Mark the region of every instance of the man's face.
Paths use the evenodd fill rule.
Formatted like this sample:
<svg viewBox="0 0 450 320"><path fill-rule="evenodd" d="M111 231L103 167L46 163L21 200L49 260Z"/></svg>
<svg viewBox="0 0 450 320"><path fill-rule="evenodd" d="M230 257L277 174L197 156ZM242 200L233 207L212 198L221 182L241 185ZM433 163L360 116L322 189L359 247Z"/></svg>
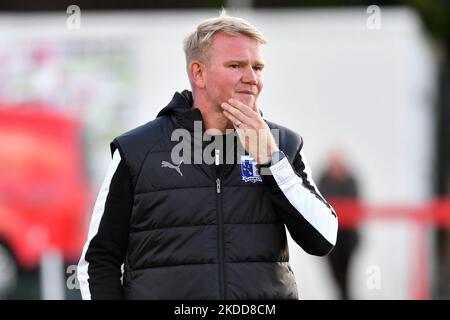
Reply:
<svg viewBox="0 0 450 320"><path fill-rule="evenodd" d="M213 43L208 52L208 61L206 62L205 79L205 86L208 96L212 103L220 109L220 104L231 98L237 99L255 110L255 104L263 86L263 77L262 72L264 65L260 52L260 44L254 39L242 35L234 36L223 33L218 33L214 35Z"/></svg>

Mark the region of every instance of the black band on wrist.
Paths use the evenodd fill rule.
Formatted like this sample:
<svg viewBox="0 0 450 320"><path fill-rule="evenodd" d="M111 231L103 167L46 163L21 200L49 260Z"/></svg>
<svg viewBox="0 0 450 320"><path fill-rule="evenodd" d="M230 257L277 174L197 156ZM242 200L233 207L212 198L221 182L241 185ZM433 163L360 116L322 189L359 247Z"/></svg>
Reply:
<svg viewBox="0 0 450 320"><path fill-rule="evenodd" d="M263 167L263 168L272 166L273 165L277 163L282 160L285 156L285 154L280 150L273 153L272 152L271 158L268 162L260 164L259 167Z"/></svg>

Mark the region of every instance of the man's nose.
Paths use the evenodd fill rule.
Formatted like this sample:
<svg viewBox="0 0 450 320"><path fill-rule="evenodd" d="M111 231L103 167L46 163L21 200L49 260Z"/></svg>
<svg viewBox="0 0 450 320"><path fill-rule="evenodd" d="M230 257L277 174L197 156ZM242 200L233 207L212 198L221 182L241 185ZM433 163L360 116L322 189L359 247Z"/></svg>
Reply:
<svg viewBox="0 0 450 320"><path fill-rule="evenodd" d="M243 75L242 81L245 83L256 85L258 84L258 80L256 75L252 67L251 66L246 68L245 67L245 71Z"/></svg>

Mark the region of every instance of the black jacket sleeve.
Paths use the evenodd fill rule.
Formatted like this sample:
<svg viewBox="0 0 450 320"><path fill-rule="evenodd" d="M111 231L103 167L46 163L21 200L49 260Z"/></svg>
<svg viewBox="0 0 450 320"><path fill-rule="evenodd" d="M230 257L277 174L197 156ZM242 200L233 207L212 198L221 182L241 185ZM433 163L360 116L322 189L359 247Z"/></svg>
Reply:
<svg viewBox="0 0 450 320"><path fill-rule="evenodd" d="M337 232L338 227L337 216L333 208L324 199L317 188L311 176L311 171L308 166L302 151L303 143L298 150L291 164L286 157L276 164L270 167L270 174L262 176L264 181L270 189L270 194L293 240L309 254L321 256L328 254L333 248L336 242Z"/></svg>
<svg viewBox="0 0 450 320"><path fill-rule="evenodd" d="M124 261L128 245L129 223L133 200L131 178L125 162L120 158L119 151L115 150L111 164L98 196L91 219L88 238L78 268L78 277L83 299L123 299L121 280L122 274L121 267Z"/></svg>

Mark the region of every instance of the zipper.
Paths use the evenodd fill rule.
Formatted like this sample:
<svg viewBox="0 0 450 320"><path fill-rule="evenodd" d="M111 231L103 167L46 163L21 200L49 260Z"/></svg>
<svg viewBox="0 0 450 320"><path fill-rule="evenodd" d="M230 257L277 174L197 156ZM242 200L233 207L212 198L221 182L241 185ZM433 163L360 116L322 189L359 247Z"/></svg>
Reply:
<svg viewBox="0 0 450 320"><path fill-rule="evenodd" d="M223 221L222 204L221 181L219 177L217 177L216 182L216 195L217 217L218 243L218 260L219 282L219 295L221 300L226 299L225 285L224 262L224 250Z"/></svg>
<svg viewBox="0 0 450 320"><path fill-rule="evenodd" d="M221 193L221 189L220 180L218 177L216 180L216 188L217 194L220 194Z"/></svg>

